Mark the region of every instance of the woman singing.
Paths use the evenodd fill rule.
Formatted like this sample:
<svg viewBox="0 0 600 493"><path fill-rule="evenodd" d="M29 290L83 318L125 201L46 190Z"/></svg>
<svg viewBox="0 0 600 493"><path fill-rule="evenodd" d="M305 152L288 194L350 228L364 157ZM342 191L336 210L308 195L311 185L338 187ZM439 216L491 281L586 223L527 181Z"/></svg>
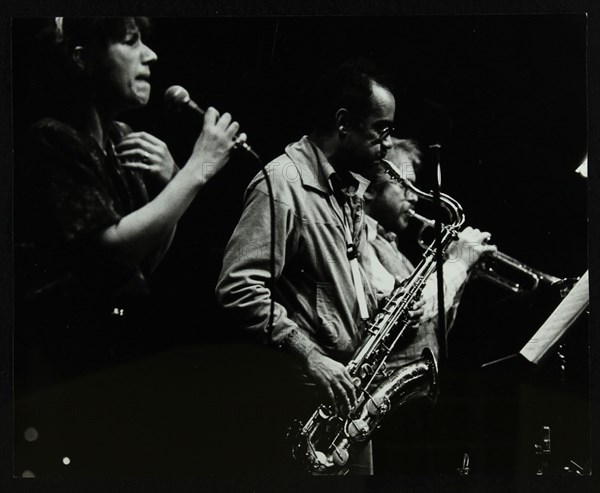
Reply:
<svg viewBox="0 0 600 493"><path fill-rule="evenodd" d="M207 109L202 130L184 167L178 169L165 143L147 132L135 131L116 119L124 111L146 106L151 92L151 71L158 55L144 42L149 20L142 18L56 18L52 31L53 58L50 64L62 87L53 97L60 104L52 117L42 119L34 124L28 137L26 152L18 155L17 186L24 205L17 208L17 253L27 259L22 272L17 272L25 303L22 311L31 325L38 325L46 340L44 349L53 355L61 372L94 370L95 365L110 362L127 352L143 337L141 302L149 293L149 277L171 242L177 222L206 182L226 164L234 143L246 140L244 134L235 139L239 126L228 113L221 115L213 108Z"/></svg>
<svg viewBox="0 0 600 493"><path fill-rule="evenodd" d="M173 449L163 445L174 438L180 415L171 397L178 381L186 385L177 396L184 402L187 395L195 395L199 386L178 378L175 369L155 364L151 358L139 358L152 331L152 304L148 302L149 278L171 242L177 222L209 179L224 166L235 143L245 141L245 133L236 138L239 126L227 112L221 115L212 107L206 111L201 132L185 165L178 169L165 143L151 134L133 129L117 119L122 112L146 106L151 93L151 73L158 56L147 44L148 21L144 18L58 18L53 22L44 61L53 79L40 76L41 64L35 67L37 81L54 82L43 101L53 103L52 115L35 122L26 137L18 135L15 175L15 248L16 308L15 312L16 412L16 467L40 475L108 475L151 474L161 469L173 472ZM187 428L182 424L177 435L189 440ZM24 433L39 435L40 440L24 438Z"/></svg>

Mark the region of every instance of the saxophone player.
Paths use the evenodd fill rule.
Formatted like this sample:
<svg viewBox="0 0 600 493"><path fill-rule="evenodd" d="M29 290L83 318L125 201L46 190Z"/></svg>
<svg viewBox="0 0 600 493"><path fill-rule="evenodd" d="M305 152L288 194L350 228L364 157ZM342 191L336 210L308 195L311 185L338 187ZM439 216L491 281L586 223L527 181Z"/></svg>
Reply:
<svg viewBox="0 0 600 493"><path fill-rule="evenodd" d="M381 168L373 177L365 193L366 228L368 240L367 253L363 258L363 263L378 298L389 295L395 284L411 275L414 269L413 265L399 249L397 238L405 233L409 223L410 212L417 202L417 195L405 188ZM447 320L447 329L452 326L463 290L469 278L471 270L481 256L496 251L496 247L488 244L491 234L467 226L445 253L447 260L444 265L444 304ZM405 333L386 362L390 370L417 359L425 347L429 348L438 360L440 350L437 327L437 279L433 273L425 286L422 296L424 314L418 330ZM421 153L415 141L392 138L392 146L386 158L394 163L407 180L414 183L421 161ZM417 467L427 467L428 458L421 458L415 450L422 447L423 438L428 434L422 431L428 428L428 423L422 423L425 413L418 410L408 426L394 436L402 436L396 442L407 444L409 435L413 435L418 445L411 447L407 458L401 462L407 467L406 473L423 472L413 469ZM377 440L380 449L385 449L390 440L391 428L388 423L382 438ZM383 469L387 468L385 459L377 462ZM390 458L396 454L387 451L381 455ZM398 461L388 466L396 471ZM409 467L407 462L415 460Z"/></svg>
<svg viewBox="0 0 600 493"><path fill-rule="evenodd" d="M271 239L269 191L263 175L258 174L247 188L243 213L225 250L222 270L216 291L220 304L242 324L244 331L263 343L275 346L280 353L292 356L292 377L277 390L280 405L270 418L260 438L263 447L248 453L257 455L272 447L276 450L266 462L267 469L287 472L289 451L283 438L292 418L302 418L320 402L328 402L339 409L349 409L356 401L355 387L345 367L358 343L362 328L375 309L376 300L359 260L365 248L363 195L376 164L391 148L390 132L395 110L395 100L387 81L364 62L345 63L321 79L314 102L315 114L312 130L298 141L287 146L285 153L266 165L274 193L275 215L275 237ZM368 449L349 472L356 474L368 474L373 470ZM270 288L269 254L272 241L275 249L275 284ZM420 317L419 307L415 306L413 317Z"/></svg>

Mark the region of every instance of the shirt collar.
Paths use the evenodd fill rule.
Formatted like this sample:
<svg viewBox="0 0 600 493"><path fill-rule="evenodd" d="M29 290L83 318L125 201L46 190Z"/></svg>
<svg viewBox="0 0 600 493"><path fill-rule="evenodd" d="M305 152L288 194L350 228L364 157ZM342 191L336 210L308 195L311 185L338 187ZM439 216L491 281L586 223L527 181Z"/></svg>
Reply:
<svg viewBox="0 0 600 493"><path fill-rule="evenodd" d="M352 178L354 182L353 185L355 188L355 192L359 197L363 197L366 190L370 183L370 181L359 174L349 171L349 173Z"/></svg>
<svg viewBox="0 0 600 493"><path fill-rule="evenodd" d="M372 243L379 236L390 242L395 244L397 239L397 234L391 231L386 231L384 227L378 223L378 221L369 215L365 213L365 220L366 230L368 242Z"/></svg>
<svg viewBox="0 0 600 493"><path fill-rule="evenodd" d="M324 193L333 194L333 189L332 178L339 176L324 154L316 145L312 145L307 136L303 136L301 140L287 146L285 152L294 164L302 162L305 166L297 167L297 172L303 185L307 187L313 188ZM358 174L349 171L349 185L355 188L354 192L361 198L370 182L370 181ZM313 146L318 156L318 161L313 148Z"/></svg>
<svg viewBox="0 0 600 493"><path fill-rule="evenodd" d="M378 222L368 214L365 214L365 224L368 243L372 243L376 239L378 232Z"/></svg>

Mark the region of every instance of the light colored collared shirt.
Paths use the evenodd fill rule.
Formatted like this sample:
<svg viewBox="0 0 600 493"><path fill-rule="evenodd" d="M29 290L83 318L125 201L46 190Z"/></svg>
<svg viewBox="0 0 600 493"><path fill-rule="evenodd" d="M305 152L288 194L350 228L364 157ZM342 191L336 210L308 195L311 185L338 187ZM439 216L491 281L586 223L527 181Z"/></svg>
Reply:
<svg viewBox="0 0 600 493"><path fill-rule="evenodd" d="M368 245L363 261L368 274L371 286L379 299L389 295L394 287L396 280L404 280L415 270L414 266L398 249L395 241L390 241L385 237L391 234L385 232L375 219L367 215L365 216ZM437 281L435 271L426 282L421 298L425 300L423 322L415 334L406 334L397 344L394 351L388 359L387 366L392 368L419 358L424 348L428 347L434 354L437 360L439 353L439 343L437 333ZM444 272L444 304L447 315L447 330L451 328L462 293L468 277L468 273L463 263L456 261L446 261L443 268Z"/></svg>
<svg viewBox="0 0 600 493"><path fill-rule="evenodd" d="M271 221L268 188L262 173L258 173L247 188L243 213L225 250L223 265L216 291L220 304L237 318L242 326L264 342L270 342L305 356L314 348L339 361L349 360L359 341L362 324L347 251L345 224L354 225L359 257L364 254L366 240L362 222L353 220L362 217L362 196L369 182L357 174L350 177L350 195L355 194L354 209L345 201L337 202L333 184L339 176L320 150L305 137L286 147L285 153L268 164L266 169L272 185L275 205L275 271L276 281L273 291L269 288L270 276ZM373 308L376 301L361 267L369 309ZM273 329L269 334L271 296L275 300Z"/></svg>

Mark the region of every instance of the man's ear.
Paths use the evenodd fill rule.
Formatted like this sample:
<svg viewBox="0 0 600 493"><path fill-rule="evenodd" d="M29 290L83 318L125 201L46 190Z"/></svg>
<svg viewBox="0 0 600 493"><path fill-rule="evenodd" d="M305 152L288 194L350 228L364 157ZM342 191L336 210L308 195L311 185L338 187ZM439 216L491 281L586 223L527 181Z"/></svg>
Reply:
<svg viewBox="0 0 600 493"><path fill-rule="evenodd" d="M374 199L375 195L375 194L371 187L367 187L367 188L363 194L363 196L365 203L369 203L370 202Z"/></svg>
<svg viewBox="0 0 600 493"><path fill-rule="evenodd" d="M340 135L345 135L348 133L348 129L349 125L350 115L348 110L344 108L340 108L335 114L336 122L336 126Z"/></svg>
<svg viewBox="0 0 600 493"><path fill-rule="evenodd" d="M84 47L80 46L76 46L73 50L71 57L76 66L83 71L87 70L86 69L86 65L84 57L85 53Z"/></svg>

